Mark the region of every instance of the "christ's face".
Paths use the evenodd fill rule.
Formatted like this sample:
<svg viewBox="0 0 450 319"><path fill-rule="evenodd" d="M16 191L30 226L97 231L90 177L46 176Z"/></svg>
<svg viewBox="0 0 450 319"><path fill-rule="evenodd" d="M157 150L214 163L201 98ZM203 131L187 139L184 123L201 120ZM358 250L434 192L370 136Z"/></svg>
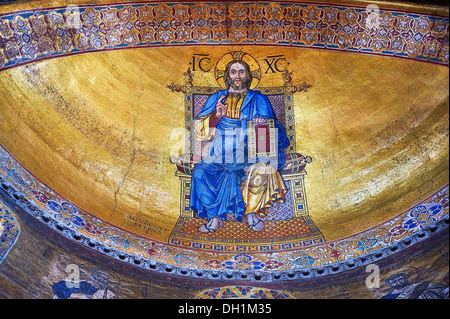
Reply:
<svg viewBox="0 0 450 319"><path fill-rule="evenodd" d="M245 67L241 64L237 62L233 64L232 64L229 71L230 86L234 89L239 90L241 90L246 87L247 73Z"/></svg>

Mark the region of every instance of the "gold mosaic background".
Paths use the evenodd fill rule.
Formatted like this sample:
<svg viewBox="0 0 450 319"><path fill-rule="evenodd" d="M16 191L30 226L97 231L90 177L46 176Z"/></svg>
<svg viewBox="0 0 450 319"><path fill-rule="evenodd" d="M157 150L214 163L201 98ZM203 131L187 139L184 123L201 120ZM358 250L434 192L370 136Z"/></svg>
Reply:
<svg viewBox="0 0 450 319"><path fill-rule="evenodd" d="M204 46L200 47L150 48L112 51L67 57L39 62L4 71L0 75L0 143L30 171L50 187L83 209L114 225L157 240L166 241L179 215L179 182L169 158L174 147L184 142L177 140L179 131L184 127L183 94L171 92L166 86L173 82L183 84L183 73L189 68L194 54L208 54L213 62L233 48ZM307 166L306 186L310 216L328 241L347 236L374 226L397 215L448 183L448 67L403 59L298 48L239 46L242 50L254 56L263 65L266 56L285 55L295 84L310 83L313 87L306 92L294 94L298 152L313 157L313 162ZM215 85L213 73L194 71L194 85ZM260 87L283 84L281 74L267 73L262 76Z"/></svg>

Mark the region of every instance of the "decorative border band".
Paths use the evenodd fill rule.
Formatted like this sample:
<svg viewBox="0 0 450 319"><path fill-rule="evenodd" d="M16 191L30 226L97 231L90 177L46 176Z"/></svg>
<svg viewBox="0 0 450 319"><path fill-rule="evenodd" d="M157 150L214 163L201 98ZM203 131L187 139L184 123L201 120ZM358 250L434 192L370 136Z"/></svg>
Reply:
<svg viewBox="0 0 450 319"><path fill-rule="evenodd" d="M83 211L53 191L31 174L10 154L0 146L0 187L14 199L26 212L62 235L84 246L121 261L151 270L183 276L212 279L226 279L272 281L315 277L344 271L379 260L413 245L448 227L449 189L447 185L425 200L399 215L369 230L344 238L311 246L268 254L260 253L220 254L180 247L137 236L106 223Z"/></svg>
<svg viewBox="0 0 450 319"><path fill-rule="evenodd" d="M165 3L140 2L136 3L75 6L23 11L0 15L0 71L37 61L76 54L118 49L146 47L164 47L186 45L271 45L323 49L412 59L447 66L449 65L449 17L378 9L377 13L361 7L327 4L270 2L266 3L244 2L199 2Z"/></svg>

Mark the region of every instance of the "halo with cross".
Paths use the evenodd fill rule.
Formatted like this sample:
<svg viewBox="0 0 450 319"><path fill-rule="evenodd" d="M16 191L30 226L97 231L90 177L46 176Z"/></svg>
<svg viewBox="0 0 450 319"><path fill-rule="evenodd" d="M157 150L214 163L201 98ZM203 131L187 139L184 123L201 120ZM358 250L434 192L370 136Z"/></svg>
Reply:
<svg viewBox="0 0 450 319"><path fill-rule="evenodd" d="M226 66L230 61L237 60L246 62L250 67L250 71L253 77L252 83L251 84L250 89L256 88L260 82L261 78L261 69L259 64L255 58L249 54L241 51L231 51L222 56L218 61L216 65L214 73L215 79L217 83L222 89L227 89L224 80L225 70Z"/></svg>

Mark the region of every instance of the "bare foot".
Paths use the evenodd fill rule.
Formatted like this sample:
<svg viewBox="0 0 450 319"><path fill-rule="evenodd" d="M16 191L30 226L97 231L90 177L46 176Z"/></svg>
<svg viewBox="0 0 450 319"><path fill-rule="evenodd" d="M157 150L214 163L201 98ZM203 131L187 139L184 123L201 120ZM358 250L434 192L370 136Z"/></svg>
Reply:
<svg viewBox="0 0 450 319"><path fill-rule="evenodd" d="M258 214L254 213L250 213L250 214L245 215L246 220L250 229L257 232L263 230L264 228L264 223L260 218Z"/></svg>
<svg viewBox="0 0 450 319"><path fill-rule="evenodd" d="M203 233L211 233L222 227L223 227L224 223L223 223L222 219L214 217L207 223L199 227L199 231Z"/></svg>

